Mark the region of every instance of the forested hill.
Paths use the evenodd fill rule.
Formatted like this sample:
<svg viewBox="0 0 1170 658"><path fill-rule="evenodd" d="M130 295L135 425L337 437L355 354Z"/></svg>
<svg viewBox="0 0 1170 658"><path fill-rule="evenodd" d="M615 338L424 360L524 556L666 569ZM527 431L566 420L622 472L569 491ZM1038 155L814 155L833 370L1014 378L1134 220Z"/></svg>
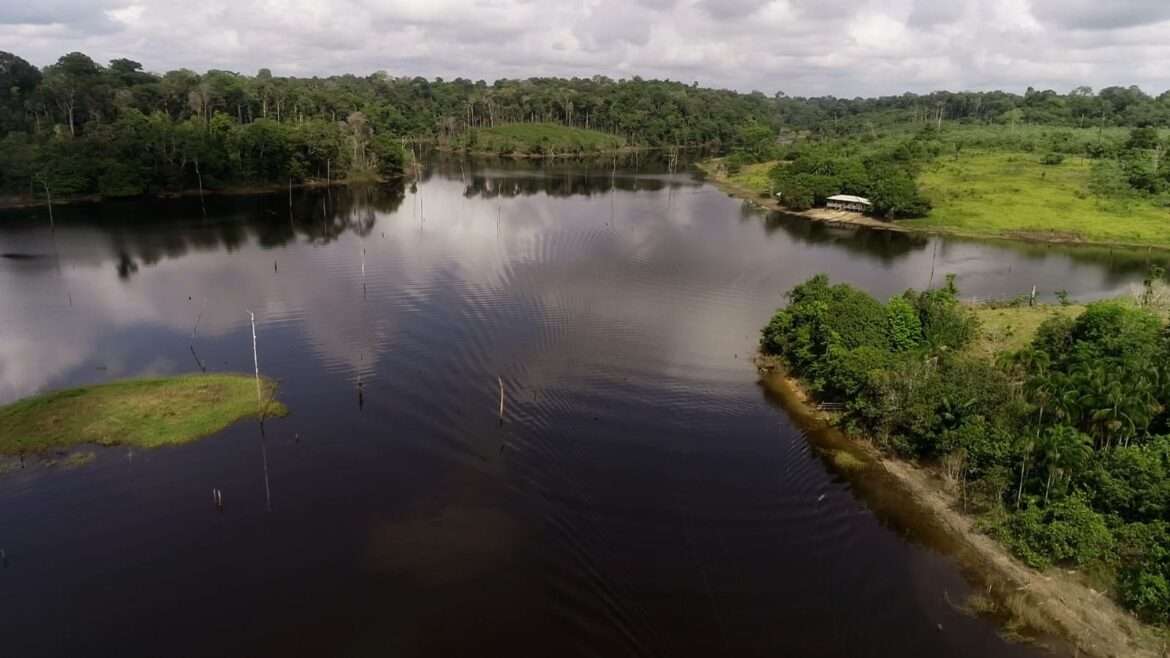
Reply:
<svg viewBox="0 0 1170 658"><path fill-rule="evenodd" d="M552 123L608 133L629 145L700 145L727 147L742 143L745 127L766 128L771 135L790 130L823 134L870 132L897 123L1038 123L1068 125L1170 125L1170 96L1150 97L1137 88L1079 89L1064 96L1047 90L1019 95L1002 92L913 94L874 99L798 98L702 88L677 82L634 79L615 81L605 77L484 81L392 77L384 73L306 78L277 77L265 68L253 76L224 71L148 73L139 63L119 58L103 66L82 53L70 53L41 70L15 55L0 51L0 193L27 193L47 187L57 194L96 193L111 197L207 186L286 183L290 180L382 178L400 174L408 155L408 139L463 144L472 130L516 123Z"/></svg>

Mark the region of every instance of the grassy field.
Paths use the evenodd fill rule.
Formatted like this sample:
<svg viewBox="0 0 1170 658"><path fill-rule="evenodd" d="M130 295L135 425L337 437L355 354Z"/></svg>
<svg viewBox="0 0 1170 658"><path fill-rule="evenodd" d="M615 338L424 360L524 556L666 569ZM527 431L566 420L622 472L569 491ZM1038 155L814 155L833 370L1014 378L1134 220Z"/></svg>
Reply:
<svg viewBox="0 0 1170 658"><path fill-rule="evenodd" d="M957 160L945 155L927 166L918 179L924 194L932 201L933 209L926 218L898 220L895 226L905 229L968 235L1061 242L1082 242L1170 247L1170 208L1159 207L1152 200L1136 198L1126 205L1104 200L1090 194L1088 186L1090 162L1071 156L1059 165L1041 165L1039 153L992 151L975 152L965 151ZM770 189L768 173L776 161L743 166L738 173L725 176L724 180L751 198L768 195ZM702 163L708 172L721 172L721 158Z"/></svg>
<svg viewBox="0 0 1170 658"><path fill-rule="evenodd" d="M1059 165L1041 165L1038 154L999 152L963 153L957 161L945 156L925 169L919 180L924 192L932 201L933 209L927 218L898 221L899 226L957 232L967 234L1066 241L1170 245L1170 209L1157 207L1151 201L1135 200L1126 208L1090 195L1088 188L1090 163L1072 156Z"/></svg>
<svg viewBox="0 0 1170 658"><path fill-rule="evenodd" d="M599 152L616 150L625 146L625 141L617 136L597 131L546 123L530 124L511 124L475 130L467 139L465 146L469 151L506 154L539 155Z"/></svg>
<svg viewBox="0 0 1170 658"><path fill-rule="evenodd" d="M258 412L256 382L252 375L181 375L169 378L130 380L55 392L19 401L0 409L0 454L41 453L87 443L103 445L130 445L146 448L187 442L213 434L244 418L256 416ZM288 410L273 397L276 384L263 380L264 416L282 416Z"/></svg>
<svg viewBox="0 0 1170 658"><path fill-rule="evenodd" d="M768 196L772 187L769 172L777 164L775 161L743 165L737 173L728 175L727 179L731 184L751 190L763 196Z"/></svg>
<svg viewBox="0 0 1170 658"><path fill-rule="evenodd" d="M993 358L1006 353L1017 351L1027 346L1032 340L1041 324L1048 319L1056 316L1077 317L1085 310L1085 305L1075 304L1064 305L1017 306L996 308L992 307L976 307L974 310L980 325L980 331L973 348L976 353Z"/></svg>
<svg viewBox="0 0 1170 658"><path fill-rule="evenodd" d="M1042 304L1032 307L1026 305L1010 306L975 306L973 310L979 321L980 331L973 348L977 353L991 357L1020 350L1031 342L1041 324L1047 319L1059 316L1075 318L1085 311L1087 305L1079 303L1063 304ZM1164 322L1170 322L1170 286L1157 282L1153 294L1144 308L1161 317ZM1110 300L1135 306L1139 303L1137 297L1120 297Z"/></svg>

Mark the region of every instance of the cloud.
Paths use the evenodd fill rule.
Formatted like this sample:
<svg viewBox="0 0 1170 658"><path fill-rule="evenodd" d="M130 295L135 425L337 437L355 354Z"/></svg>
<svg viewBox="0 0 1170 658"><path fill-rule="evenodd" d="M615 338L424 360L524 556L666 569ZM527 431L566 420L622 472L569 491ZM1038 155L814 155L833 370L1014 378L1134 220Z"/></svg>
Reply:
<svg viewBox="0 0 1170 658"><path fill-rule="evenodd" d="M938 89L1049 88L1064 90L1078 86L1139 85L1154 93L1162 91L1170 37L1170 4L1162 0L1133 0L1104 3L1093 0L756 0L273 0L258 2L220 0L43 0L0 8L0 44L36 64L50 64L67 51L80 50L103 62L121 56L141 61L151 70L220 68L250 73L264 67L285 75L367 74L383 69L394 75L493 80L502 77L559 76L662 77L720 87L804 95L877 95Z"/></svg>
<svg viewBox="0 0 1170 658"><path fill-rule="evenodd" d="M915 0L912 10L908 18L908 25L918 28L928 28L934 26L953 23L963 15L963 5L959 3L938 2L933 0Z"/></svg>
<svg viewBox="0 0 1170 658"><path fill-rule="evenodd" d="M1164 0L1110 0L1106 3L1099 0L1034 0L1033 11L1038 19L1066 28L1089 30L1105 30L1153 24L1170 20L1170 4Z"/></svg>

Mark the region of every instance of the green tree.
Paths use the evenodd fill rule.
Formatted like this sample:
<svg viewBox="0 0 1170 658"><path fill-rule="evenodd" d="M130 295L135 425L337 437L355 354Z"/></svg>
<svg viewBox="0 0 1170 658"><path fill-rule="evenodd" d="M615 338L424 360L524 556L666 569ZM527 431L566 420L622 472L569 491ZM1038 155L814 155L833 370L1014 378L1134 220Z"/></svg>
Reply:
<svg viewBox="0 0 1170 658"><path fill-rule="evenodd" d="M99 87L102 74L101 68L89 57L79 52L75 52L62 56L54 65L47 68L44 77L44 82L47 93L59 109L67 126L71 136L76 136L76 130L79 120L87 111L92 114L100 110Z"/></svg>

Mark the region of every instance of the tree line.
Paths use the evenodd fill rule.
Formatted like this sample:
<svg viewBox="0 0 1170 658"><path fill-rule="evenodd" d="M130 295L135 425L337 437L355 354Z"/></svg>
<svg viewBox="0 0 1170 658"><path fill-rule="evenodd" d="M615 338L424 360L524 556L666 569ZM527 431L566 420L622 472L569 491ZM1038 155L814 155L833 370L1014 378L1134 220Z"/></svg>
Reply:
<svg viewBox="0 0 1170 658"><path fill-rule="evenodd" d="M44 186L60 194L93 193L110 196L255 183L282 183L290 180L388 177L401 174L412 141L447 142L463 138L476 129L525 122L560 124L608 132L637 145L718 144L734 141L737 126L749 120L772 122L775 105L762 94L740 94L665 81L613 80L607 78L502 80L490 85L482 81L392 77L384 73L307 78L279 77L263 68L253 76L215 69L201 74L182 69L158 75L145 71L140 63L118 58L103 66L82 53L69 53L40 70L14 54L0 52L0 191L31 193Z"/></svg>
<svg viewBox="0 0 1170 658"><path fill-rule="evenodd" d="M761 335L762 352L781 357L821 401L841 402L845 410L841 423L899 455L936 464L958 492L966 509L981 514L981 525L1032 566L1067 565L1110 574L1117 599L1147 620L1170 623L1170 334L1162 314L1153 310L1156 272L1151 275L1140 301L1106 301L1088 305L1079 315L1052 314L1025 348L992 359L970 348L980 330L972 309L960 304L952 276L940 290L908 291L883 303L847 284L834 285L822 274L790 290L788 306L777 312Z"/></svg>
<svg viewBox="0 0 1170 658"><path fill-rule="evenodd" d="M519 123L552 123L610 133L630 145L740 147L761 130L773 140L786 134L873 135L880 126L954 123L1080 126L1170 126L1170 96L1151 97L1137 88L1078 89L1064 95L1052 91L909 94L870 99L804 98L704 88L666 80L591 78L535 78L494 81L390 76L386 73L303 78L279 76L264 68L252 76L218 69L199 73L184 69L155 74L129 59L115 59L103 65L82 53L70 52L48 67L37 68L15 54L0 51L0 192L29 193L43 186L62 193L95 193L111 196L256 183L271 184L312 179L385 178L401 174L413 142L466 143L477 130Z"/></svg>
<svg viewBox="0 0 1170 658"><path fill-rule="evenodd" d="M1134 127L1143 126L1170 127L1170 90L1153 97L1138 87L1109 86L1096 91L1086 86L1080 86L1067 93L1029 88L1022 95L1003 91L968 92L939 91L923 95L908 93L875 98L789 97L781 93L775 97L784 125L827 133L865 132L875 127L892 123L909 123L942 127L945 123L1017 125L1046 125L1081 128L1100 127Z"/></svg>

